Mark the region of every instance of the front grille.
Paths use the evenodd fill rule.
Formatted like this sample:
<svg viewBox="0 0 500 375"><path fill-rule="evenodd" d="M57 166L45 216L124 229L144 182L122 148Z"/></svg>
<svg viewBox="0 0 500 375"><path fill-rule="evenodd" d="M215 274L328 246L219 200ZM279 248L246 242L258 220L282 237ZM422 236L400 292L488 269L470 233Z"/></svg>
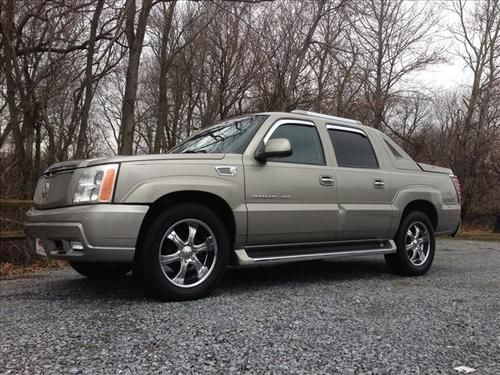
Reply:
<svg viewBox="0 0 500 375"><path fill-rule="evenodd" d="M51 174L45 174L39 179L34 196L34 204L36 208L41 209L60 207L68 205L68 201L70 200L69 194L71 193L71 182L74 169L73 170L61 171Z"/></svg>

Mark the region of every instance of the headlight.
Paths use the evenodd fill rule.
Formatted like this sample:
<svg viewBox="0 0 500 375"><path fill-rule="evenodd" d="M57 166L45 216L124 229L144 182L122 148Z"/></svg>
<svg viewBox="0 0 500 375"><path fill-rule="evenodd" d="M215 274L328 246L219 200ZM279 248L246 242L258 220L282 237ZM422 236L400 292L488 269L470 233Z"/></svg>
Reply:
<svg viewBox="0 0 500 375"><path fill-rule="evenodd" d="M73 198L73 203L88 203L109 202L112 200L115 182L119 166L118 164L106 164L108 165L103 165L85 168L85 169L78 182Z"/></svg>

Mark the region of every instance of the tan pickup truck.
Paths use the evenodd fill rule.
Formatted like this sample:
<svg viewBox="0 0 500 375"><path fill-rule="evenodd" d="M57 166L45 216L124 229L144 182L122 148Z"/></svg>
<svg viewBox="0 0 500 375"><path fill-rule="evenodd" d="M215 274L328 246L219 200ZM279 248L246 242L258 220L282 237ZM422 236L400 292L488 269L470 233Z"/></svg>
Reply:
<svg viewBox="0 0 500 375"><path fill-rule="evenodd" d="M196 133L166 154L118 157L56 163L40 176L34 199L34 207L27 212L26 231L38 253L52 258L68 260L75 270L88 277L109 277L123 275L132 269L134 276L149 293L166 300L194 299L207 295L214 287L228 265L245 266L350 256L383 254L391 270L404 275L421 275L431 267L435 250L435 235L454 235L460 226L460 193L458 181L450 169L417 163L386 135L354 120L302 111L251 114L224 121Z"/></svg>

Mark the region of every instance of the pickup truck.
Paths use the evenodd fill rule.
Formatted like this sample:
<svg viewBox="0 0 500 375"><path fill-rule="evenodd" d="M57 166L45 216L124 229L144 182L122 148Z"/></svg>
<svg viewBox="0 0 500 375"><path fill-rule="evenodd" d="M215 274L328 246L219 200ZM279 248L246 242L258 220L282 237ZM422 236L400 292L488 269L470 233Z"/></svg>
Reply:
<svg viewBox="0 0 500 375"><path fill-rule="evenodd" d="M228 266L248 266L365 255L384 255L390 269L399 274L413 276L425 274L434 260L436 235L455 235L460 225L460 185L450 169L418 163L386 135L355 120L302 111L251 114L224 121L199 131L165 154L133 156L63 162L52 165L40 177L34 197L34 206L26 213L26 232L37 252L55 259L66 259L78 273L92 278L120 276L131 271L147 292L163 300L183 300L203 297L212 291Z"/></svg>

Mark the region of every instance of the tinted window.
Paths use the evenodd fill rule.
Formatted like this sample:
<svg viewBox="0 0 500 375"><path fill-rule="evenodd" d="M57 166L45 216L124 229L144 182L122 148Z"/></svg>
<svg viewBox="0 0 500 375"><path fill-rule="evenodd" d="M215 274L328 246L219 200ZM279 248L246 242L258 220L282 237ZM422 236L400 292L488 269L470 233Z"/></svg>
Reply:
<svg viewBox="0 0 500 375"><path fill-rule="evenodd" d="M285 138L289 140L293 154L287 157L268 159L270 160L283 162L321 165L325 164L322 148L319 136L315 127L313 126L289 124L285 124L278 127L271 135L270 139Z"/></svg>
<svg viewBox="0 0 500 375"><path fill-rule="evenodd" d="M365 168L378 168L378 163L372 146L368 138L361 134L348 131L336 130L329 130L329 134L334 148L338 166L342 167Z"/></svg>
<svg viewBox="0 0 500 375"><path fill-rule="evenodd" d="M170 151L172 153L234 153L239 154L243 153L258 129L268 116L266 115L254 115L230 120L217 124L205 130L194 135L183 142Z"/></svg>

